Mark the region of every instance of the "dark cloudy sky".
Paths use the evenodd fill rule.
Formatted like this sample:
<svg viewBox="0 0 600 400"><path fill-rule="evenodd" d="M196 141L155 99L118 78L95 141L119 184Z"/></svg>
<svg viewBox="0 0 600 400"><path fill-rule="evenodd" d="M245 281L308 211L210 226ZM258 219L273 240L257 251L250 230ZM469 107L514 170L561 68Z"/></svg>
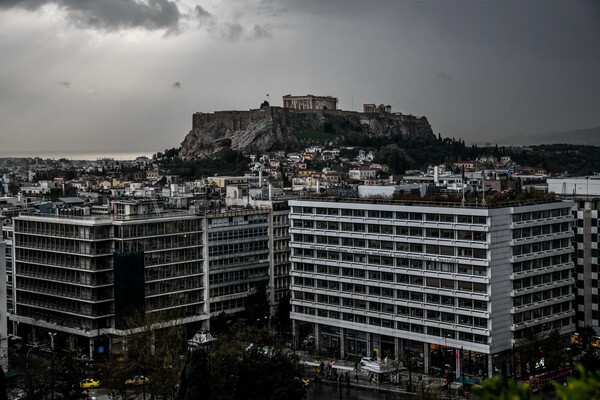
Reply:
<svg viewBox="0 0 600 400"><path fill-rule="evenodd" d="M280 105L284 94L332 95L339 98L339 108L361 110L363 103L389 103L394 111L427 116L435 133L479 143L504 136L579 129L600 126L600 1L556 0L485 1L313 0L0 0L0 153L54 151L157 151L179 146L190 127L193 112L257 108L269 93L272 105Z"/></svg>

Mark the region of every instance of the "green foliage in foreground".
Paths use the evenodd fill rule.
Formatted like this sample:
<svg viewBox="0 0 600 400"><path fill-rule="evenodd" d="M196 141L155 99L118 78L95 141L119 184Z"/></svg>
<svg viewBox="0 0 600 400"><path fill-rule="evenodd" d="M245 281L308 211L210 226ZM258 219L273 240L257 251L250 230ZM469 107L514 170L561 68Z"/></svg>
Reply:
<svg viewBox="0 0 600 400"><path fill-rule="evenodd" d="M534 394L527 384L516 385L513 380L506 380L499 376L483 381L481 385L474 387L472 399L479 400L540 400L544 398L549 399L541 394ZM559 400L600 400L600 371L587 372L580 365L577 369L579 375L568 380L567 385L562 385L557 382L553 382L556 392L554 399Z"/></svg>

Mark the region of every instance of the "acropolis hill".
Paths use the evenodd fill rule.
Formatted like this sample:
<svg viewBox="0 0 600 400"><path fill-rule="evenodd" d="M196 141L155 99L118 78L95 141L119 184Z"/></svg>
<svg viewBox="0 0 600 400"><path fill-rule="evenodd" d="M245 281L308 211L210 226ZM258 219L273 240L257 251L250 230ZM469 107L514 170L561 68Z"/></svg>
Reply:
<svg viewBox="0 0 600 400"><path fill-rule="evenodd" d="M265 105L260 108L246 111L217 111L213 113L194 113L192 120L192 128L182 143L181 156L185 158L205 158L227 147L247 153L262 153L275 150L285 150L292 151L300 149L304 140L319 141L325 143L333 142L338 145L347 144L350 139L358 136L377 137L394 142L399 138L417 135L434 135L426 118L392 112L389 106L365 104L365 112L346 111L336 109L337 99L331 97L303 96L284 96L284 107L278 107Z"/></svg>

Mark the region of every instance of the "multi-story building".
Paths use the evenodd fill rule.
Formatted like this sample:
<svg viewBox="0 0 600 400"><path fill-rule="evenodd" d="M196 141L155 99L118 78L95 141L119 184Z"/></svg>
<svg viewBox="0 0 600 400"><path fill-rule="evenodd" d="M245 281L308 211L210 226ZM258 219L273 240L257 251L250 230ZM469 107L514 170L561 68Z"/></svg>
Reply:
<svg viewBox="0 0 600 400"><path fill-rule="evenodd" d="M556 193L559 197L573 201L573 215L575 219L575 230L577 289L577 318L578 328L582 330L587 327L592 327L598 336L600 332L600 282L599 277L600 271L598 250L600 246L600 241L598 236L600 229L600 175L553 179L547 179L548 191Z"/></svg>
<svg viewBox="0 0 600 400"><path fill-rule="evenodd" d="M3 371L8 371L8 344L7 313L6 279L0 279L0 365ZM0 276L4 277L6 273L5 243L0 235Z"/></svg>
<svg viewBox="0 0 600 400"><path fill-rule="evenodd" d="M159 201L146 199L128 200L123 199L111 202L110 213L95 215L88 210L67 208L53 214L20 215L14 218L14 308L10 316L14 326L27 341L39 341L46 329L76 338L80 342L69 345L89 348L90 356L107 349L119 351L120 338L132 321L129 317L132 311L142 311L170 324L185 325L192 332L198 329L209 329L209 318L222 313L233 314L244 311L247 297L263 284L272 302L286 292L289 276L288 211L286 202L273 202L270 207L232 207L215 210L183 211L163 211Z"/></svg>
<svg viewBox="0 0 600 400"><path fill-rule="evenodd" d="M289 246L290 237L289 228L289 209L288 200L295 197L284 195L280 189L274 190L272 186L251 188L245 185L229 185L225 199L227 206L248 206L257 207L269 210L269 247L270 251L269 292L271 306L274 308L282 297L289 296L290 274L291 264L289 258L290 251ZM258 178L261 183L262 178Z"/></svg>
<svg viewBox="0 0 600 400"><path fill-rule="evenodd" d="M292 317L296 341L306 335L313 335L317 349L324 351L338 351L340 356L391 356L428 370L433 365L432 356L450 363L455 359L458 376L462 368L477 373L480 369L491 376L494 369L494 355L510 353L527 335L556 330L563 336L575 331L573 302L574 294L571 203L552 200L491 205L450 203L406 202L386 200L307 198L290 201L290 216L292 276Z"/></svg>
<svg viewBox="0 0 600 400"><path fill-rule="evenodd" d="M22 215L14 218L13 268L15 277L14 295L14 309L10 319L19 326L19 334L30 341L36 341L36 330L51 330L88 342L91 356L100 348L112 347L111 337L120 335L124 319L134 310L143 310L149 313L158 313L175 324L189 324L206 320L208 316L206 309L202 237L203 233L203 217L191 212L163 213L156 201L139 200L131 201L124 200L113 202L113 215L70 216L66 215Z"/></svg>
<svg viewBox="0 0 600 400"><path fill-rule="evenodd" d="M267 289L269 282L270 263L269 258L269 209L251 209L240 208L206 214L207 225L205 241L205 259L209 260L208 269L209 273L208 280L210 313L215 315L223 312L230 314L243 311L246 305L246 297L262 284Z"/></svg>

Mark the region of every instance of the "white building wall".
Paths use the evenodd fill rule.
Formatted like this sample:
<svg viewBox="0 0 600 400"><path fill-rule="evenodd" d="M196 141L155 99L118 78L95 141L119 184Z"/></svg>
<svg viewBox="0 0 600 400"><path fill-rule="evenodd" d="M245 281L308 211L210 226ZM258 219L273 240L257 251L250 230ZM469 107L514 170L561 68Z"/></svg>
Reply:
<svg viewBox="0 0 600 400"><path fill-rule="evenodd" d="M0 236L0 365L5 373L8 368L8 342L7 319L7 302L6 295L7 297L6 284L6 264L5 243Z"/></svg>
<svg viewBox="0 0 600 400"><path fill-rule="evenodd" d="M511 218L510 214L506 213L506 209L500 209L490 211L490 229L488 239L490 245L488 258L490 262L488 273L490 280L490 328L494 334L490 352L495 353L506 350L511 348L512 335L511 328L513 321L510 311L513 306L513 300L510 294L512 290L512 280L506 279L512 275L512 265L510 261L511 252L510 243L511 236L510 225Z"/></svg>

